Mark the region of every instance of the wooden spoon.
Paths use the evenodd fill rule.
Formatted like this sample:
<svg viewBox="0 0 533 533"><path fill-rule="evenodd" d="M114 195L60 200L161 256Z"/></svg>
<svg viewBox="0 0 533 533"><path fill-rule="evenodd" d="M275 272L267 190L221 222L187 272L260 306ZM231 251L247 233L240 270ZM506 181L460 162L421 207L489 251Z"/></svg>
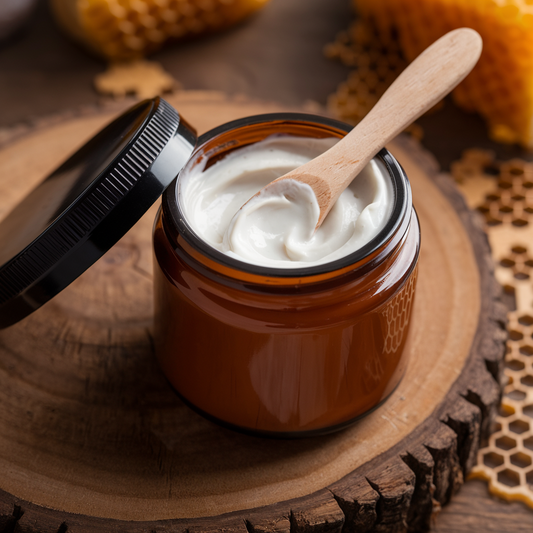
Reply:
<svg viewBox="0 0 533 533"><path fill-rule="evenodd" d="M320 226L343 191L381 148L425 112L433 106L461 82L472 69L478 60L482 49L482 39L476 31L468 28L461 28L447 33L428 48L409 65L393 83L363 120L349 133L334 146L318 157L275 180L261 190L258 194L268 190L274 184L283 180L295 180L309 185L313 190L319 203L320 213L316 229Z"/></svg>

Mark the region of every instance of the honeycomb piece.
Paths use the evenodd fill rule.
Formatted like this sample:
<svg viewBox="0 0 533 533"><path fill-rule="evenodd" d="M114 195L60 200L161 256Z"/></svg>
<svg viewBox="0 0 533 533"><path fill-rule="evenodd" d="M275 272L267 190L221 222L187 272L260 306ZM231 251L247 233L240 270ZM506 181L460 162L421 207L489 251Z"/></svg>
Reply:
<svg viewBox="0 0 533 533"><path fill-rule="evenodd" d="M403 55L410 61L436 40L447 32L459 27L471 27L479 32L484 42L484 50L478 63L472 72L453 92L454 101L465 110L478 112L486 119L492 137L502 142L519 142L526 147L533 148L533 3L528 0L353 0L360 16L386 47L397 34Z"/></svg>
<svg viewBox="0 0 533 533"><path fill-rule="evenodd" d="M122 97L128 94L134 94L141 99L154 97L164 92L170 91L179 86L175 79L164 71L160 64L143 60L139 60L131 62L111 64L105 72L97 75L94 82L96 90L100 93L105 94L109 94L118 97Z"/></svg>
<svg viewBox="0 0 533 533"><path fill-rule="evenodd" d="M495 273L515 309L508 314L508 337L504 374L507 380L500 410L494 429L487 446L478 452L478 462L469 476L489 481L490 492L508 500L519 500L533 507L533 240L533 208L533 164L522 160L496 161L492 152L480 150L467 150L461 159L452 165L452 173L470 206L479 209L485 218L487 231L496 265Z"/></svg>
<svg viewBox="0 0 533 533"><path fill-rule="evenodd" d="M98 54L112 60L128 60L140 58L156 50L170 40L183 39L224 29L240 21L264 5L269 0L50 0L56 18L65 31Z"/></svg>
<svg viewBox="0 0 533 533"><path fill-rule="evenodd" d="M396 353L399 349L404 338L405 329L409 326L409 316L410 318L414 294L414 288L417 278L417 273L416 271L403 288L394 298L386 313L386 330L384 341L384 353L389 355Z"/></svg>

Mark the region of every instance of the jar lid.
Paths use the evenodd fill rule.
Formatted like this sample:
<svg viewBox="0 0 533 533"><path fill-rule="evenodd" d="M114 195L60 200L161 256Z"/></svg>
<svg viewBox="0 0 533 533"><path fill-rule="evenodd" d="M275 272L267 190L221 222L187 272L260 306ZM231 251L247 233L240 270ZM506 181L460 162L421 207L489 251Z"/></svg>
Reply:
<svg viewBox="0 0 533 533"><path fill-rule="evenodd" d="M181 170L192 154L197 140L196 134L167 102L159 97L136 104L98 133L24 198L0 223L0 329L9 326L24 318L56 295L79 276L111 248L147 211Z"/></svg>

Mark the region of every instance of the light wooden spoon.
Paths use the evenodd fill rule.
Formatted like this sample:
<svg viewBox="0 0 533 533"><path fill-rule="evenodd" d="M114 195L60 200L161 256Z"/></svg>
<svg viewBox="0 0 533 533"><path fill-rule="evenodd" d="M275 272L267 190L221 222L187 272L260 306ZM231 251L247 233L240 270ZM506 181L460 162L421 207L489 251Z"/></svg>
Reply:
<svg viewBox="0 0 533 533"><path fill-rule="evenodd" d="M276 183L283 180L294 180L308 184L314 190L320 210L320 214L316 228L318 229L334 204L344 190L379 150L415 120L439 101L462 81L475 65L479 58L482 48L482 39L476 31L466 28L461 28L448 33L431 45L407 67L393 83L363 120L334 146L318 157L277 179L262 189L258 194L265 192Z"/></svg>

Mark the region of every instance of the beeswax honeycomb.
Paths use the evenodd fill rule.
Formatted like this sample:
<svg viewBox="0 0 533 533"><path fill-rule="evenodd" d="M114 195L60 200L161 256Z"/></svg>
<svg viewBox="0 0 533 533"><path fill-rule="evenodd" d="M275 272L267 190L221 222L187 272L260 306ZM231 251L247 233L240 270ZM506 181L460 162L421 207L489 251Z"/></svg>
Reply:
<svg viewBox="0 0 533 533"><path fill-rule="evenodd" d="M529 0L353 0L360 17L378 35L383 47L389 47L397 37L401 49L407 60L411 61L427 47L447 32L458 27L470 27L478 31L483 38L484 50L478 63L470 75L455 89L453 96L456 103L463 109L480 113L487 121L492 136L497 140L507 142L519 142L526 147L533 148L533 2Z"/></svg>
<svg viewBox="0 0 533 533"><path fill-rule="evenodd" d="M223 29L238 22L264 5L269 0L51 0L53 10L59 23L70 35L99 54L113 60L125 60L136 59L156 50L169 40L183 39Z"/></svg>
<svg viewBox="0 0 533 533"><path fill-rule="evenodd" d="M504 372L507 382L504 389L501 409L488 444L478 452L478 462L469 476L489 481L490 492L508 500L520 500L533 508L533 163L518 159L506 161L497 161L491 152L480 150L467 150L461 160L452 165L452 172L470 207L478 209L485 218L487 231L496 265L495 274L515 308L508 315L508 338Z"/></svg>

